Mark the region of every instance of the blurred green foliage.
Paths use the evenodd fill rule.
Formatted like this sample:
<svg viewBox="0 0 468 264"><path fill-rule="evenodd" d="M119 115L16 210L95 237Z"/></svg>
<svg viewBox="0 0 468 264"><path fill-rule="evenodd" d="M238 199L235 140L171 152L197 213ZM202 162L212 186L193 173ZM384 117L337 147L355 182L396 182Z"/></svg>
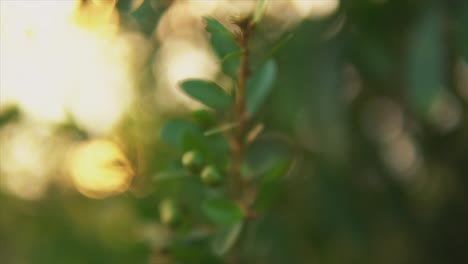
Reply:
<svg viewBox="0 0 468 264"><path fill-rule="evenodd" d="M260 186L255 206L260 213L246 224L241 221L245 216L241 208L220 196L221 188L215 187L208 190L200 180L184 168L181 153L195 150L203 156L203 162L217 167L223 175L228 162L229 147L221 132L208 136L202 133L220 122L223 116L208 109L188 113L160 113L152 106L136 110L123 126L135 128L151 140L141 149L149 161L134 181L134 192L103 200L93 200L55 185L50 187L45 198L37 201L25 201L0 193L0 263L224 263L222 256L234 245L237 238L242 235L242 243L235 247L241 259L239 263L323 263L327 264L468 263L468 154L467 83L460 82L454 73L461 60L468 64L468 2L462 0L440 1L381 1L357 0L342 2L336 14L320 20L306 20L276 41L265 44L264 37L275 19L265 16L254 32L252 47L260 45L268 60L273 49L276 62L258 60L261 77L251 79L260 90L247 102L249 111L266 128L248 150L244 174ZM147 0L131 14L121 0L118 5L124 26L128 15L139 24L127 27L142 32L149 38L165 9L164 4L155 8ZM227 49L216 51L230 77L235 75L239 62L235 47L222 44ZM0 125L21 118L20 110L11 108L0 112ZM215 100L207 92L196 96L208 105L223 109L230 100ZM148 105L146 94L152 81L142 70L141 105ZM222 31L215 20L208 20L208 31ZM131 130L122 129L122 135L130 142L134 140ZM289 39L281 49L274 48L282 39ZM220 223L223 228L214 230L208 223ZM215 92L212 96L225 98L228 94Z"/></svg>

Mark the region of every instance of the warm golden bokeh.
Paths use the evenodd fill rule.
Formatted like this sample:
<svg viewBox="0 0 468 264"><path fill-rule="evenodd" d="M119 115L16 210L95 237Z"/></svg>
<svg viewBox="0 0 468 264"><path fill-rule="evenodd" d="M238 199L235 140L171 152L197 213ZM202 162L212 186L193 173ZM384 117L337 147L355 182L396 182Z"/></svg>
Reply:
<svg viewBox="0 0 468 264"><path fill-rule="evenodd" d="M61 177L59 172L65 158L47 159L36 150L45 148L44 143L57 136L50 132L46 135L40 134L42 142L37 143L37 130L46 129L71 119L92 138L109 136L114 133L123 117L132 111L141 76L139 71L146 60L151 62L155 98L154 103L160 111L200 108L200 104L181 92L179 82L190 77L215 80L228 89L233 85L231 80L220 73L220 65L209 44L202 17L209 16L220 18L223 23L234 17L242 16L252 12L256 5L254 0L236 1L189 0L173 1L153 30L154 38L148 38L141 33L121 28L122 20L116 7L118 0L67 1L25 0L10 1L0 1L0 85L1 89L0 108L10 105L17 105L26 119L22 123L36 124L42 128L22 131L27 126L22 125L9 129L1 135L1 142L6 142L1 150L3 158L0 179L7 191L25 199L39 199L47 189L48 183ZM131 174L123 152L110 142L92 141L76 148L70 162L74 182L83 194L93 197L103 197L126 190ZM283 26L275 30L276 37L302 19L327 16L335 12L339 1L271 1L265 15L282 22ZM102 163L111 162L112 159L122 160L125 169L106 168ZM132 0L129 8L133 12L143 5L143 0ZM73 140L64 139L60 148L66 149L73 144ZM157 47L152 57L152 47ZM48 168L54 168L53 174Z"/></svg>
<svg viewBox="0 0 468 264"><path fill-rule="evenodd" d="M133 175L133 171L126 157L120 148L116 144L111 141L101 139L79 144L71 150L68 163L70 174L75 185L80 192L88 197L97 198L104 198L114 194L122 193L128 189Z"/></svg>
<svg viewBox="0 0 468 264"><path fill-rule="evenodd" d="M40 198L45 192L51 177L53 156L51 152L51 145L48 139L51 135L51 130L46 127L42 127L32 124L25 124L17 126L10 126L3 129L0 135L0 187L5 191L26 200L34 200Z"/></svg>
<svg viewBox="0 0 468 264"><path fill-rule="evenodd" d="M50 126L66 121L70 114L79 127L83 129L92 136L109 135L133 102L135 86L137 77L135 69L146 55L147 40L140 34L119 31L119 16L115 8L116 1L89 1L83 5L80 0L60 1L20 1L1 1L0 32L0 84L1 90L0 107L13 104L20 108L27 123L32 125L22 125L9 128L2 132L1 143L2 162L0 178L4 190L24 199L39 199L45 191L55 173L48 168L60 166L64 160L47 159L44 150L49 147L48 143L55 137ZM124 176L116 172L100 173L94 174L92 180L86 178L76 182L82 184L79 188L90 195L99 196L124 189ZM95 161L112 154L108 148L104 147L104 154L97 151L80 151L80 158L74 162L88 167L79 169L75 176L83 177L81 173L89 173L92 167L87 161ZM62 144L71 144L65 140Z"/></svg>
<svg viewBox="0 0 468 264"><path fill-rule="evenodd" d="M95 134L106 134L112 129L132 102L135 79L132 62L136 54L133 48L136 38L128 39L127 35L118 33L118 16L114 8L114 1L94 1L82 6L76 1L2 1L0 27L1 65L0 69L2 93L0 104L15 103L30 117L36 120L48 122L59 122L65 120L67 112L73 115L80 126Z"/></svg>
<svg viewBox="0 0 468 264"><path fill-rule="evenodd" d="M334 13L338 9L339 5L339 0L329 0L325 1L315 0L291 0L292 3L301 17L304 18L320 18L328 16Z"/></svg>

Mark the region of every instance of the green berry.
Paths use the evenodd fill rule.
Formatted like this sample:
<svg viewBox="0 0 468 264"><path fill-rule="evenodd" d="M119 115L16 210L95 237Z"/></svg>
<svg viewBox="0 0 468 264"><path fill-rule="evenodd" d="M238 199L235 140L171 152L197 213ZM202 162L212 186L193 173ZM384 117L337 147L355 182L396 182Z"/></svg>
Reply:
<svg viewBox="0 0 468 264"><path fill-rule="evenodd" d="M200 152L196 151L189 151L185 153L184 153L182 157L182 164L189 170L193 172L198 172L203 167L204 163L204 159Z"/></svg>
<svg viewBox="0 0 468 264"><path fill-rule="evenodd" d="M222 177L218 170L213 166L206 166L202 171L200 176L203 183L212 186L216 185L220 183L222 179Z"/></svg>
<svg viewBox="0 0 468 264"><path fill-rule="evenodd" d="M165 199L160 203L159 207L160 219L162 223L168 225L172 226L178 223L180 219L180 215L177 207L173 201L169 199Z"/></svg>

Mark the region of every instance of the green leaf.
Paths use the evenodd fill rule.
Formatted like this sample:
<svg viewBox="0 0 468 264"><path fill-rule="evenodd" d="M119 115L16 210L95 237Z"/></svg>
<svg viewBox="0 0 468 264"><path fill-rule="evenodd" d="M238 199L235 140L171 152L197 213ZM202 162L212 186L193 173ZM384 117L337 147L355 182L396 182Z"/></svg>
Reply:
<svg viewBox="0 0 468 264"><path fill-rule="evenodd" d="M445 54L446 44L443 38L443 20L440 10L431 6L415 25L409 39L408 74L408 96L412 103L414 108L423 117L429 118L431 109L439 96L444 92L444 77L443 72L446 66Z"/></svg>
<svg viewBox="0 0 468 264"><path fill-rule="evenodd" d="M225 160L226 156L230 151L230 147L228 141L224 135L222 134L215 134L208 137L205 137L207 145L207 147L209 151L211 156L216 160Z"/></svg>
<svg viewBox="0 0 468 264"><path fill-rule="evenodd" d="M193 111L192 114L193 119L202 126L205 127L210 127L216 124L217 120L216 116L214 111L209 110L205 109L198 109L200 110Z"/></svg>
<svg viewBox="0 0 468 264"><path fill-rule="evenodd" d="M159 183L159 182L176 179L177 180L183 178L190 177L190 173L186 171L188 170L182 169L176 169L172 170L169 170L160 172L153 176L152 180Z"/></svg>
<svg viewBox="0 0 468 264"><path fill-rule="evenodd" d="M221 61L224 62L229 60L232 59L241 57L243 54L244 53L240 50L238 50L233 52L232 52L223 57Z"/></svg>
<svg viewBox="0 0 468 264"><path fill-rule="evenodd" d="M279 189L281 179L288 169L289 167L289 162L285 160L275 164L272 168L268 170L268 172L264 174L261 184L260 184L256 202L255 203L255 208L262 210L268 210L273 204Z"/></svg>
<svg viewBox="0 0 468 264"><path fill-rule="evenodd" d="M230 226L222 228L214 235L211 246L214 254L216 255L221 256L227 253L232 247L238 239L243 227L243 222L240 222Z"/></svg>
<svg viewBox="0 0 468 264"><path fill-rule="evenodd" d="M468 29L466 25L468 25L468 2L465 1L464 3L465 4L460 7L460 14L457 20L457 33L458 45L460 53L460 55L464 57L465 63L468 63Z"/></svg>
<svg viewBox="0 0 468 264"><path fill-rule="evenodd" d="M10 106L12 107L7 107L3 110L0 113L0 127L7 124L12 121L14 121L18 119L20 115L20 113L19 109L15 106Z"/></svg>
<svg viewBox="0 0 468 264"><path fill-rule="evenodd" d="M214 50L220 59L223 59L227 55L234 52L239 51L239 47L237 45L234 37L232 33L221 24L220 22L213 18L206 17L205 19L206 25L207 23L206 29L211 35L211 44Z"/></svg>
<svg viewBox="0 0 468 264"><path fill-rule="evenodd" d="M208 154L207 153L207 144L202 135L201 134L197 134L190 132L188 132L183 135L182 143L183 149L185 151L197 150L204 155Z"/></svg>
<svg viewBox="0 0 468 264"><path fill-rule="evenodd" d="M222 60L223 71L228 75L233 78L237 78L237 73L240 63L240 58L234 54L239 54L240 50L232 33L227 29L218 21L212 18L206 17L205 21L207 25L206 30L211 33L211 37L210 42L213 49L220 60ZM230 60L225 58L233 56Z"/></svg>
<svg viewBox="0 0 468 264"><path fill-rule="evenodd" d="M264 101L270 93L273 86L274 81L276 77L277 68L275 63L273 60L269 60L248 80L247 85L247 96L246 100L247 110L250 115L254 115L258 110Z"/></svg>
<svg viewBox="0 0 468 264"><path fill-rule="evenodd" d="M268 0L259 0L258 2L257 0L257 5L255 11L252 21L252 23L256 24L260 21L264 14L266 9Z"/></svg>
<svg viewBox="0 0 468 264"><path fill-rule="evenodd" d="M188 121L180 119L173 119L166 121L162 127L160 132L162 140L166 143L175 147L182 148L183 146L183 139L185 134L189 132L196 134L201 134L200 129L194 124Z"/></svg>
<svg viewBox="0 0 468 264"><path fill-rule="evenodd" d="M221 225L233 225L240 222L244 216L243 212L239 206L234 202L225 198L211 198L207 200L202 204L202 209L206 216L215 223Z"/></svg>
<svg viewBox="0 0 468 264"><path fill-rule="evenodd" d="M236 57L234 58L222 61L222 66L223 72L229 76L234 79L236 79L238 74L238 70L240 66L240 57Z"/></svg>
<svg viewBox="0 0 468 264"><path fill-rule="evenodd" d="M227 110L231 108L233 103L233 98L228 95L223 89L213 82L202 80L194 79L184 81L180 84L181 88L191 97L208 106L218 110Z"/></svg>
<svg viewBox="0 0 468 264"><path fill-rule="evenodd" d="M276 137L266 135L258 138L251 144L249 145L245 154L244 162L249 164L251 168L257 171L259 170L264 171L262 168L270 168L272 164L275 164L283 160L287 159L293 155L293 150L291 144L286 137L287 136L279 135Z"/></svg>
<svg viewBox="0 0 468 264"><path fill-rule="evenodd" d="M290 34L289 34L278 42L266 55L262 62L265 62L271 58L280 50L292 39L293 35L292 33Z"/></svg>

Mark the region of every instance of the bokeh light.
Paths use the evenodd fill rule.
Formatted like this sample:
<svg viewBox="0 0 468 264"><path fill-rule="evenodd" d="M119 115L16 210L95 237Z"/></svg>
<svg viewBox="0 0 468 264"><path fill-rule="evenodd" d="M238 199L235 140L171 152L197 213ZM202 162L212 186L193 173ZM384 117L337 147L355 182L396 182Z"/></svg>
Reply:
<svg viewBox="0 0 468 264"><path fill-rule="evenodd" d="M68 163L69 168L72 179L75 185L80 192L88 197L97 198L104 198L114 194L121 193L127 190L129 186L134 173L127 158L119 147L114 143L110 141L102 139L99 139L88 142L82 143L78 145L70 151Z"/></svg>
<svg viewBox="0 0 468 264"><path fill-rule="evenodd" d="M296 9L299 15L303 18L307 18L312 19L325 17L330 15L334 13L338 9L339 5L339 0L329 0L325 1L321 0L292 0L292 3Z"/></svg>
<svg viewBox="0 0 468 264"><path fill-rule="evenodd" d="M208 167L214 166L229 179L237 144L230 144L230 132L211 134L217 127L226 128L242 117L233 112L209 109L183 92L179 84L186 79L197 78L215 82L234 97L239 80L224 72L222 63L211 47L212 33L207 32L203 17L215 18L238 37L242 30L236 24L255 10L260 0L0 0L0 209L1 263L209 263L227 260L252 263L298 262L309 263L465 263L465 224L468 218L466 185L468 134L466 110L468 99L467 29L468 5L460 1L433 1L429 5L423 1L268 0L262 17L249 36L248 63L248 91L256 90L265 95L256 115L249 118L240 155L245 164L241 169L247 190L230 191L230 180L215 188L202 184L196 172L187 171L181 160L187 151L200 150ZM240 203L246 217L241 228L217 225L206 216L205 200L220 196ZM278 66L278 71L261 76L261 66L271 58ZM227 244L235 245L232 251L221 256L218 248L228 248ZM274 79L271 91L263 84ZM166 122L175 118L169 127Z"/></svg>
<svg viewBox="0 0 468 264"><path fill-rule="evenodd" d="M182 80L190 78L196 78L213 80L215 76L219 71L219 67L213 54L207 49L201 46L197 46L189 42L175 39L176 40L166 40L159 51L159 55L153 67L159 86L160 90L157 90L156 99L160 104L169 108L177 107L178 105L183 104L193 108L200 107L200 104L183 93L179 87L179 84ZM168 100L168 97L173 99Z"/></svg>
<svg viewBox="0 0 468 264"><path fill-rule="evenodd" d="M25 124L23 125L12 125L5 128L0 135L0 186L2 190L27 200L35 200L42 197L52 176L52 166L51 162L53 158L51 151L50 136L52 131L48 127L40 126L37 124Z"/></svg>
<svg viewBox="0 0 468 264"><path fill-rule="evenodd" d="M395 102L390 99L382 97L377 98L373 98L363 106L362 120L361 120L363 131L370 139L380 143L390 142L400 135L403 131L404 127L404 113L400 106Z"/></svg>
<svg viewBox="0 0 468 264"><path fill-rule="evenodd" d="M95 134L106 134L112 129L132 102L135 79L131 62L136 53L131 49L135 42L128 40L124 34L118 33L118 15L114 9L114 1L92 1L81 7L80 1L2 1L0 28L1 26L0 40L1 54L0 63L2 95L1 104L12 102L18 104L28 116L36 120L56 123L64 120L67 113L73 114L80 126Z"/></svg>

